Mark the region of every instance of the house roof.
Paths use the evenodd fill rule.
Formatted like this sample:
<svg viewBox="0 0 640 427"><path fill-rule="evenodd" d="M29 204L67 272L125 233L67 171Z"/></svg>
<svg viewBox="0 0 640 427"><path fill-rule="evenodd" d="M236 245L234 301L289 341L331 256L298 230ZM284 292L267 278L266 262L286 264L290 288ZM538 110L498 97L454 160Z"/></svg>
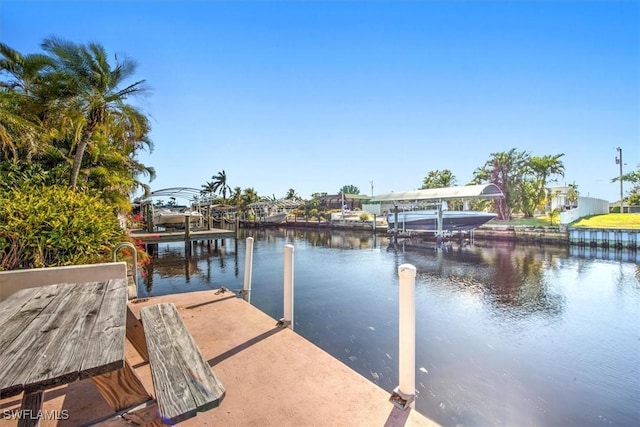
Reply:
<svg viewBox="0 0 640 427"><path fill-rule="evenodd" d="M494 184L483 184L479 185L474 185L439 188L387 193L375 196L370 200L374 202L407 201L428 200L455 199L493 198L503 197L502 191Z"/></svg>
<svg viewBox="0 0 640 427"><path fill-rule="evenodd" d="M352 194L344 193L344 199L346 201L363 200L367 200L371 199L371 196L359 194ZM334 195L327 195L319 197L320 202L339 202L342 200L343 196L342 194L336 194Z"/></svg>

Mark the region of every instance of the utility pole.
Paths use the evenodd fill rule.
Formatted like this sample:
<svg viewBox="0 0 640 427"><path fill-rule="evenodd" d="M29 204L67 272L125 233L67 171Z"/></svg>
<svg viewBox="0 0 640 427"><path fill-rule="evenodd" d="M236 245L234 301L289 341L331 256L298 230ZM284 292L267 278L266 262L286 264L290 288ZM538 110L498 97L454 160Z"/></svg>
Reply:
<svg viewBox="0 0 640 427"><path fill-rule="evenodd" d="M616 150L618 151L618 155L616 158L616 163L619 164L619 171L620 191L620 213L623 213L623 169L622 152L622 148L617 146Z"/></svg>
<svg viewBox="0 0 640 427"><path fill-rule="evenodd" d="M371 195L373 198L374 194L374 185L373 180L370 181L371 187Z"/></svg>

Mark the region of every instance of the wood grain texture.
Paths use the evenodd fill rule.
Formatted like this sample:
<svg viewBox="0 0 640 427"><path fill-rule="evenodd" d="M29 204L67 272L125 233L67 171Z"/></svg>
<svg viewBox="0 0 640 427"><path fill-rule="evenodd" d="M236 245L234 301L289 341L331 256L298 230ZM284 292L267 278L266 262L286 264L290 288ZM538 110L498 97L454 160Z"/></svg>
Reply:
<svg viewBox="0 0 640 427"><path fill-rule="evenodd" d="M116 279L103 282L58 284L26 289L19 291L0 303L0 394L3 398L17 394L24 390L29 393L45 389L55 385L122 368L124 361L124 349L127 295L126 280Z"/></svg>
<svg viewBox="0 0 640 427"><path fill-rule="evenodd" d="M218 406L225 393L224 388L213 373L181 319L174 304L167 303L141 308L141 317L145 333L155 393L162 416L165 421L173 423L195 416L197 411L207 410Z"/></svg>
<svg viewBox="0 0 640 427"><path fill-rule="evenodd" d="M0 336L0 348L6 348L24 329L51 301L55 296L59 287L55 286L50 288L32 288L24 290L14 294L0 305L0 330L2 333Z"/></svg>
<svg viewBox="0 0 640 427"><path fill-rule="evenodd" d="M60 326L60 322L66 318L65 313L71 310L74 305L77 294L67 291L67 285L54 285L57 292L49 303L38 313L33 316L31 322L24 326L22 332L2 351L2 367L5 371L0 371L0 392L4 396L16 394L23 390L28 381L34 366L38 363L40 358L46 358L45 350L50 343L57 338L57 331ZM77 370L68 374L77 378ZM66 378L70 381L74 378Z"/></svg>
<svg viewBox="0 0 640 427"><path fill-rule="evenodd" d="M144 425L145 427L149 427L149 424L157 421L158 419L159 409L156 401L151 404L140 408L134 408L127 411L126 413L122 414L122 418L130 424L137 425Z"/></svg>
<svg viewBox="0 0 640 427"><path fill-rule="evenodd" d="M96 316L95 326L92 330L87 342L88 350L84 358L80 371L81 379L124 367L126 325L127 282L125 278L108 280L100 309Z"/></svg>
<svg viewBox="0 0 640 427"><path fill-rule="evenodd" d="M89 341L90 334L95 325L96 318L95 314L100 310L101 299L95 297L95 293L105 292L101 289L105 283L88 283L75 291L75 297L71 301L74 307L83 310L86 314L82 316L77 316L69 308L58 316L55 336L52 336L48 345L43 351L43 357L34 360L34 365L25 385L26 390L42 390L63 383L72 381L79 377L79 372L85 356Z"/></svg>
<svg viewBox="0 0 640 427"><path fill-rule="evenodd" d="M146 390L139 377L126 361L122 369L91 377L92 381L100 393L114 410L118 411L152 400L152 398Z"/></svg>

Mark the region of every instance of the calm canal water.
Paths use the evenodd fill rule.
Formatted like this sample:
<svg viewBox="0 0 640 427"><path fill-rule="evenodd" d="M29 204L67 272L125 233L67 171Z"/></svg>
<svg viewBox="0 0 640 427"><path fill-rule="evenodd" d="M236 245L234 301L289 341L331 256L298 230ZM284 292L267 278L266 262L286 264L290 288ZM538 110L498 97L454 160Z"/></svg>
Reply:
<svg viewBox="0 0 640 427"><path fill-rule="evenodd" d="M244 271L245 237L254 236L253 290L250 303L275 318L282 318L284 244L293 244L295 277L294 330L389 392L398 385L398 265L409 262L417 267L416 294L416 410L447 426L637 426L640 422L640 270L635 253L582 250L554 247L517 246L483 242L462 246L454 244L441 251L405 244L391 245L388 238L365 233L270 229L241 231L239 240L227 240L225 247L196 246L186 258L183 243L162 244L140 283L139 297L219 288L242 289Z"/></svg>

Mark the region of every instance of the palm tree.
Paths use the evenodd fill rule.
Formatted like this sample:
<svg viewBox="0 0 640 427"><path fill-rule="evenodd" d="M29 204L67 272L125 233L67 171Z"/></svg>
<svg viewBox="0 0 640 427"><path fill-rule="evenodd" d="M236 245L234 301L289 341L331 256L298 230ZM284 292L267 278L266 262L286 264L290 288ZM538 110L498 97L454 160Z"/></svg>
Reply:
<svg viewBox="0 0 640 427"><path fill-rule="evenodd" d="M555 175L564 177L565 168L560 158L565 154L558 154L556 155L546 155L541 157L535 156L531 157L529 161L529 166L530 170L533 175L532 191L530 195L532 202L533 209L537 209L544 205L547 194L546 188L549 178Z"/></svg>
<svg viewBox="0 0 640 427"><path fill-rule="evenodd" d="M299 198L298 194L296 193L295 189L291 188L287 191L287 193L284 199L291 200L298 200Z"/></svg>
<svg viewBox="0 0 640 427"><path fill-rule="evenodd" d="M569 184L569 189L567 190L566 197L565 195L566 199L570 204L571 209L572 208L576 206L579 199L579 194L578 187L574 182L573 184Z"/></svg>
<svg viewBox="0 0 640 427"><path fill-rule="evenodd" d="M136 160L136 155L139 150L147 148L151 151L153 145L147 136L150 130L148 119L135 110L122 116L118 115L111 115L109 120L99 131L94 139L94 143L88 147L89 156L84 160L86 173L89 178L87 185L91 188L95 188L102 192L103 198L125 212L129 210L131 197L137 188L142 188L145 195L149 193L149 186L138 179L139 176L148 176L151 182L155 177L155 170L151 167L146 166Z"/></svg>
<svg viewBox="0 0 640 427"><path fill-rule="evenodd" d="M489 182L495 184L502 190L505 197L493 200L494 206L500 220L510 220L515 209L521 208L524 177L526 175L529 158L528 153L513 148L507 152L503 152L491 153L491 158L487 161L483 167L479 168L474 171L474 183L485 183Z"/></svg>
<svg viewBox="0 0 640 427"><path fill-rule="evenodd" d="M36 141L39 133L38 127L35 123L24 118L24 109L20 107L24 102L25 95L3 90L0 93L0 158L20 159L21 148L33 145L28 141ZM26 150L30 153L32 150Z"/></svg>
<svg viewBox="0 0 640 427"><path fill-rule="evenodd" d="M214 182L207 181L205 184L201 185L202 189L200 192L201 195L206 195L210 197L212 197L215 192L214 186Z"/></svg>
<svg viewBox="0 0 640 427"><path fill-rule="evenodd" d="M241 205L242 199L242 192L241 187L237 186L232 190L231 195L231 204L237 206Z"/></svg>
<svg viewBox="0 0 640 427"><path fill-rule="evenodd" d="M240 211L244 211L247 209L247 205L260 201L260 198L254 188L250 187L251 188L245 188L242 193L240 197L240 203L237 205Z"/></svg>
<svg viewBox="0 0 640 427"><path fill-rule="evenodd" d="M42 72L51 67L51 60L44 55L39 54L23 55L5 44L0 42L0 74L3 78L0 82L0 149L3 155L15 159L21 158L29 161L33 155L40 153L43 149L44 132L42 126L42 120L44 109L44 103L40 102L37 89L42 86Z"/></svg>
<svg viewBox="0 0 640 427"><path fill-rule="evenodd" d="M77 137L74 141L75 148L69 185L72 189L76 188L85 152L95 133L114 116L124 118L131 114L140 114L135 108L125 103L129 97L145 93L144 80L125 85L126 81L135 73L136 63L130 60L115 58L115 65L111 65L104 47L96 43L84 45L53 38L43 41L42 47L50 56L53 62L54 70L48 76L54 83L54 94L61 102L60 108L73 119L77 127Z"/></svg>
<svg viewBox="0 0 640 427"><path fill-rule="evenodd" d="M421 189L428 189L450 187L454 186L456 182L456 179L452 172L448 169L441 170L430 171L427 176L423 180L423 184Z"/></svg>
<svg viewBox="0 0 640 427"><path fill-rule="evenodd" d="M356 195L360 194L360 192L359 188L353 185L345 185L340 189L339 194L351 194Z"/></svg>
<svg viewBox="0 0 640 427"><path fill-rule="evenodd" d="M206 185L210 185L211 193L217 193L221 194L224 202L226 202L226 197L228 192L231 193L231 187L227 183L227 178L225 170L223 170L212 177L213 182Z"/></svg>
<svg viewBox="0 0 640 427"><path fill-rule="evenodd" d="M44 83L42 80L44 70L53 68L53 63L50 57L42 54L34 54L24 55L5 44L0 42L0 72L9 76L9 80L0 83L0 86L18 92L23 93L28 96L34 96L40 86Z"/></svg>

